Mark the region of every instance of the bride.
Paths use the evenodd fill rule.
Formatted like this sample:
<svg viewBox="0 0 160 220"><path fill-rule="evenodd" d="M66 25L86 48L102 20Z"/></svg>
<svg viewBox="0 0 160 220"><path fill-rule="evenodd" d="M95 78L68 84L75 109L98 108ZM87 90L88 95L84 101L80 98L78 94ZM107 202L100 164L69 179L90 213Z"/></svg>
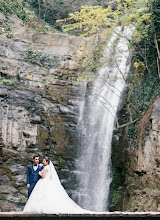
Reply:
<svg viewBox="0 0 160 220"><path fill-rule="evenodd" d="M52 214L55 213L85 213L91 213L90 211L83 209L79 206L70 198L61 184L59 178L53 165L52 162L47 159L43 159L43 163L44 167L42 171L39 171L39 175L42 177L37 183L28 200L28 201L25 206L23 212L42 213Z"/></svg>

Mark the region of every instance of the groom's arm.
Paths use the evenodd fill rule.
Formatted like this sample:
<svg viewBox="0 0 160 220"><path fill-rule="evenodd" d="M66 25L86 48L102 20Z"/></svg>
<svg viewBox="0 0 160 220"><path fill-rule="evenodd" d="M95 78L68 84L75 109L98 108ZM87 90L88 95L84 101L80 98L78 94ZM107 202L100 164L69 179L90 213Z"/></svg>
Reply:
<svg viewBox="0 0 160 220"><path fill-rule="evenodd" d="M27 187L29 190L30 184L30 167L28 165L27 178Z"/></svg>
<svg viewBox="0 0 160 220"><path fill-rule="evenodd" d="M40 171L43 170L44 166L42 166L44 165L40 166Z"/></svg>

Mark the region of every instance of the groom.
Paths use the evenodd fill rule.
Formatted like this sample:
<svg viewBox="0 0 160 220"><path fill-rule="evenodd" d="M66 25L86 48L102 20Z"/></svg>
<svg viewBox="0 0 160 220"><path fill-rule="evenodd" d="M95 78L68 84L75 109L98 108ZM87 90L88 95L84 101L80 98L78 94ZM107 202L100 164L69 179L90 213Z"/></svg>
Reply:
<svg viewBox="0 0 160 220"><path fill-rule="evenodd" d="M41 178L38 173L40 171L43 169L43 166L40 166L39 163L39 158L38 156L34 156L33 159L33 164L28 166L27 177L27 183L28 195L28 199L29 197L31 194L31 193L39 179Z"/></svg>

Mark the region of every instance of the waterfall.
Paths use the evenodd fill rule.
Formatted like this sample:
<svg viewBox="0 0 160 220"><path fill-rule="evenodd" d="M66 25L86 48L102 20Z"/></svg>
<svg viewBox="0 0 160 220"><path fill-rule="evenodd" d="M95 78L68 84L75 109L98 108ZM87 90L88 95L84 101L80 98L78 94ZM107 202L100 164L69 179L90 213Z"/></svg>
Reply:
<svg viewBox="0 0 160 220"><path fill-rule="evenodd" d="M76 161L76 173L79 184L79 186L74 196L80 206L86 209L96 211L108 211L108 197L110 184L112 180L111 159L111 143L117 109L120 101L121 95L125 86L125 76L129 69L129 44L126 38L113 33L107 46L104 51L103 58L104 65L100 69L96 79L91 87L86 86L84 97L80 109L79 121L77 130L79 138L79 155ZM124 29L123 34L127 34L128 29ZM122 34L122 32L118 31Z"/></svg>

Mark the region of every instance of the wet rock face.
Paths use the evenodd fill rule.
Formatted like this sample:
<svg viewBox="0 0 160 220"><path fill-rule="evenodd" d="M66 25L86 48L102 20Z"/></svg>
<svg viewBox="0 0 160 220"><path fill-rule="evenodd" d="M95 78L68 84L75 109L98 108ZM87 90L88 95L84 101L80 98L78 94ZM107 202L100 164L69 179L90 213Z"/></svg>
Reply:
<svg viewBox="0 0 160 220"><path fill-rule="evenodd" d="M56 117L58 109L55 104L48 100L45 101L38 93L29 91L22 92L18 90L7 88L3 87L5 88L1 88L1 92L6 99L2 101L0 117L1 125L2 137L5 148L13 150L22 151L26 151L27 148L35 149L38 145L37 138L39 134L40 130L43 125L43 121L44 119L42 114L47 113L46 111L45 104L48 105L47 111L52 111L56 110L52 116L52 117Z"/></svg>
<svg viewBox="0 0 160 220"><path fill-rule="evenodd" d="M159 182L160 178L160 128L159 123L160 125L160 98L158 97L152 105L148 109L146 113L140 121L138 127L138 133L137 144L131 148L125 150L126 159L124 161L124 166L126 174L125 177L125 184L123 204L123 210L128 211L160 211L160 186Z"/></svg>
<svg viewBox="0 0 160 220"><path fill-rule="evenodd" d="M0 61L1 63L0 70L0 160L1 164L0 169L0 211L17 211L22 210L27 200L26 177L27 165L31 164L33 155L38 155L41 162L43 157L48 156L54 163L63 184L68 191L74 187L75 182L75 178L72 174L72 170L74 165L74 159L77 148L76 141L76 128L78 117L78 109L81 87L73 87L68 78L79 74L83 65L83 57L86 56L89 41L81 38L69 37L67 35L53 34L44 35L40 34L30 35L20 36L16 39L10 40L5 38L1 38L0 43Z"/></svg>

